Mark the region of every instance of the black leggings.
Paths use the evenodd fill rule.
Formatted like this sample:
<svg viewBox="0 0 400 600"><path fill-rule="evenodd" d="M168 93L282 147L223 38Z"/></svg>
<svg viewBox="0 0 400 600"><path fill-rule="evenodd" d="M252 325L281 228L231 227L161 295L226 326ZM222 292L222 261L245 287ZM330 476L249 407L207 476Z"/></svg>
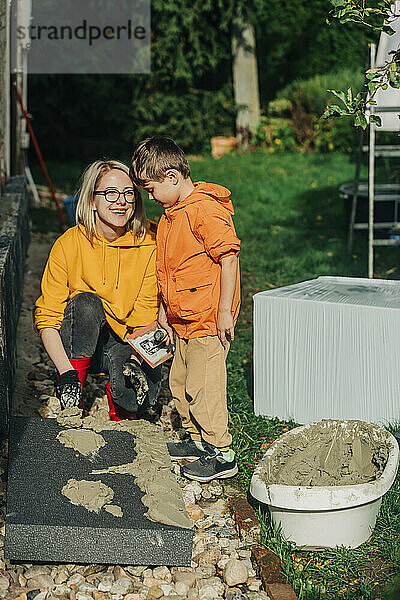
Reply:
<svg viewBox="0 0 400 600"><path fill-rule="evenodd" d="M91 371L104 372L109 374L112 399L123 408L130 412L136 412L138 407L136 397L136 393L128 378L123 375L122 370L124 362L131 357L131 346L119 338L107 323L103 304L99 297L93 293L85 292L78 294L68 301L59 333L61 337L66 353L70 359L91 358ZM161 385L161 365L153 369L143 361L141 367L146 377L149 387L147 402L151 406L156 402Z"/></svg>

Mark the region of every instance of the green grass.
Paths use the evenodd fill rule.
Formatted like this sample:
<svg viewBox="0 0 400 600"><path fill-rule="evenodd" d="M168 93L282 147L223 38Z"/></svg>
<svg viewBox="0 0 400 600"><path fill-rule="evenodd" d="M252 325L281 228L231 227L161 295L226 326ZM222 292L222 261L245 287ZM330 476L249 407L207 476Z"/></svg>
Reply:
<svg viewBox="0 0 400 600"><path fill-rule="evenodd" d="M238 460L242 485L247 490L256 463L272 440L295 425L254 415L252 397L252 297L257 291L295 283L322 275L367 277L367 238L365 233L357 232L352 255L348 257L346 249L346 226L343 206L338 196L339 184L352 181L355 167L348 156L337 154L316 155L304 154L272 154L256 153L243 156L230 156L217 161L208 157L191 162L193 178L222 184L231 189L236 213L235 224L241 240L242 308L236 331L236 337L228 358L230 425ZM341 549L306 554L284 540L271 527L267 517L263 516L263 542L281 557L284 570L301 600L371 600L382 596L382 590L400 569L400 520L399 479L391 491L385 496L372 539L355 551ZM375 277L399 278L400 249L382 248L375 252ZM84 165L59 165L50 162L49 169L57 187L69 193L75 192L78 177ZM160 208L146 200L147 215L156 220L161 213ZM386 176L393 171L396 165L385 163ZM37 169L33 169L35 176L40 180ZM400 593L394 592L393 598L400 597ZM361 177L367 177L364 169Z"/></svg>

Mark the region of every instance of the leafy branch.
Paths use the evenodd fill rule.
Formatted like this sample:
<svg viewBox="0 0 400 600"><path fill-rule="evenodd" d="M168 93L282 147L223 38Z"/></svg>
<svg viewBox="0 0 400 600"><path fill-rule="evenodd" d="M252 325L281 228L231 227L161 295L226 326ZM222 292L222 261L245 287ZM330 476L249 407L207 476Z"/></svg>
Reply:
<svg viewBox="0 0 400 600"><path fill-rule="evenodd" d="M382 121L378 115L367 115L368 107L376 104L374 97L379 89L385 90L389 87L400 89L400 47L396 50L391 52L391 59L384 65L366 70L366 90L354 96L350 87L346 92L339 90L328 90L341 101L342 105L332 104L327 107L321 118L327 118L341 116L353 116L355 126L361 126L364 130L370 122L380 126ZM382 31L390 35L395 33L390 23L400 15L395 12L391 0L378 0L368 7L366 0L331 0L333 8L330 14L330 19L337 19L342 23L352 22L366 26L377 32Z"/></svg>

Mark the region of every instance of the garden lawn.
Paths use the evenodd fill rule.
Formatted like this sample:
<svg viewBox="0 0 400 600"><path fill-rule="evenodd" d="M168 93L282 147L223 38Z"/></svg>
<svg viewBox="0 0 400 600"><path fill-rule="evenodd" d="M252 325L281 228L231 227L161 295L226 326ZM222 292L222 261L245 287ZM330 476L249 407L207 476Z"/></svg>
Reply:
<svg viewBox="0 0 400 600"><path fill-rule="evenodd" d="M353 254L348 257L346 247L347 230L343 204L338 195L338 186L353 180L355 165L348 156L337 154L271 154L262 152L240 156L228 156L218 161L208 157L192 157L191 164L193 179L218 183L231 189L236 214L234 218L237 231L241 241L242 309L236 329L236 336L228 358L228 387L231 429L243 487L247 489L257 461L275 438L296 424L254 416L252 394L252 295L258 291L291 284L323 275L367 277L367 237L365 232L356 232ZM361 600L380 598L384 587L400 569L400 513L399 484L399 479L385 498L372 539L360 548L352 551L343 549L314 553L305 553L286 542L271 528L267 516L260 514L263 527L263 542L281 557L284 569L300 600L326 599ZM400 278L400 250L396 248L382 248L375 252L375 277ZM76 179L84 165L61 165L50 163L49 168L57 187L71 194L76 188ZM157 219L161 213L159 206L147 202L147 211L150 218ZM35 176L40 180L39 171L34 169ZM364 169L361 178L367 177Z"/></svg>

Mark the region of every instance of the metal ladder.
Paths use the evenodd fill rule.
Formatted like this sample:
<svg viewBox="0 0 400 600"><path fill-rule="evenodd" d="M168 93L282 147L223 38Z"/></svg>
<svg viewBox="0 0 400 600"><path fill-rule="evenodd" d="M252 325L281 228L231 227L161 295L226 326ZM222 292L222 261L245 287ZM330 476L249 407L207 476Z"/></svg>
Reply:
<svg viewBox="0 0 400 600"><path fill-rule="evenodd" d="M368 230L368 277L373 278L374 246L400 246L400 223L399 218L400 184L375 184L375 159L379 157L400 157L400 146L390 145L376 145L376 124L369 124L369 146L362 146L363 134L360 135L360 141L354 186L348 239L348 249L351 253L354 230ZM392 222L374 222L374 212L375 202L385 202L394 201L394 217ZM357 202L359 192L368 189L368 222L355 222ZM359 183L361 156L361 151L368 152L368 184ZM374 238L374 230L383 229L391 229L399 227L399 237L392 239ZM369 114L376 114L385 110L389 112L399 111L398 107L380 109L370 105ZM371 67L375 67L376 45L371 43L370 63ZM388 189L393 193L387 193Z"/></svg>

